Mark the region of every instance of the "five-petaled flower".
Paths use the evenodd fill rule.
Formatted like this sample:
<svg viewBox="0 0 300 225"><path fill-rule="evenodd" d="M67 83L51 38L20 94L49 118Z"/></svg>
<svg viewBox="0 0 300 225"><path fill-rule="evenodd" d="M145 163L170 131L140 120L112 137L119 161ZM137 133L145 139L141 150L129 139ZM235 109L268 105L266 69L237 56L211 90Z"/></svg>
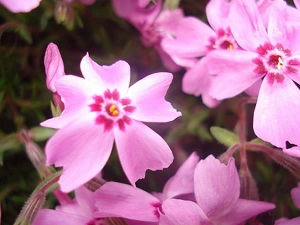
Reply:
<svg viewBox="0 0 300 225"><path fill-rule="evenodd" d="M110 66L99 66L87 55L81 60L81 70L85 79L71 75L66 75L58 79L55 83L55 87L65 105L65 109L60 116L45 121L40 125L53 128L60 129L48 142L46 146L46 165L54 164L58 167L64 167L59 183L62 191L67 192L71 191L88 181L100 172L105 165L110 155L115 140L122 167L131 184L144 177L147 169L156 170L168 167L174 159L172 153L166 142L156 133L141 122L170 122L182 114L176 110L164 98L173 77L171 73L156 73L148 76L129 87L130 77L130 67L125 61L119 61Z"/></svg>

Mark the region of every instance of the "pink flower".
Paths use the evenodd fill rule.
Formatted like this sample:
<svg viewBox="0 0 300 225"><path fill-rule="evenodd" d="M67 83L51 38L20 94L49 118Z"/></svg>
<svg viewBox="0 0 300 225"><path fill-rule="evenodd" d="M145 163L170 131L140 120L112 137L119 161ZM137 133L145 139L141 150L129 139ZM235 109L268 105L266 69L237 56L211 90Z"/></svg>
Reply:
<svg viewBox="0 0 300 225"><path fill-rule="evenodd" d="M43 126L60 129L48 142L46 146L46 165L54 164L58 167L63 167L63 171L59 181L62 191L67 192L73 190L88 181L101 171L109 157L115 140L122 167L131 184L144 177L146 169L156 170L168 167L173 159L172 153L166 142L155 132L140 122L170 122L182 114L176 111L169 102L165 101L164 97L172 80L172 73L158 73L150 75L129 87L130 77L130 67L125 61L119 61L110 66L100 66L90 59L88 53L81 61L81 70L85 79L70 75L63 76L55 82L55 87L65 105L65 109L60 116L48 120L40 124Z"/></svg>
<svg viewBox="0 0 300 225"><path fill-rule="evenodd" d="M196 203L177 199L169 199L163 202L161 213L162 211L160 225L174 225L197 224L211 224L234 225L239 224L256 215L268 210L272 209L276 206L270 203L248 200L239 198L240 192L240 183L238 174L235 166L234 159L230 158L227 165L221 163L211 155L204 160L200 160L195 170L194 179Z"/></svg>
<svg viewBox="0 0 300 225"><path fill-rule="evenodd" d="M9 10L14 13L22 13L29 12L35 8L39 6L41 0L28 0L24 1L16 0L0 0L0 4L1 4Z"/></svg>
<svg viewBox="0 0 300 225"><path fill-rule="evenodd" d="M206 57L205 57L209 52L223 49L230 51L233 49L239 49L239 47L231 33L228 22L228 16L230 9L230 2L223 0L213 0L208 3L206 9L207 17L211 27L194 17L188 17L181 19L178 23L177 27L174 28L173 35L169 36L162 40L162 47L178 65L183 66L188 69L187 73L184 76L182 86L183 92L197 96L202 95L202 99L205 104L210 107L216 106L219 102L219 101L212 97L209 93L210 88L213 77L209 74L207 66Z"/></svg>
<svg viewBox="0 0 300 225"><path fill-rule="evenodd" d="M196 153L192 153L187 160L183 163L174 176L169 179L164 188L163 193L155 193L154 196L140 189L125 184L113 182L109 182L105 184L96 191L96 203L97 209L96 216L101 217L121 217L141 222L136 224L146 223L158 223L160 219L160 208L163 201L169 198L177 198L186 197L190 198L194 191L193 182L193 174L196 166L199 161L199 157Z"/></svg>
<svg viewBox="0 0 300 225"><path fill-rule="evenodd" d="M58 47L54 43L50 43L47 48L46 51L44 59L45 70L46 76L46 83L47 87L53 94L52 93L53 99L53 103L56 108L59 107L59 112L64 109L64 105L62 101L61 102L61 98L57 92L55 85L56 81L60 78L65 75L64 68L63 60L62 60Z"/></svg>
<svg viewBox="0 0 300 225"><path fill-rule="evenodd" d="M300 135L298 131L300 124L300 100L300 93L299 89L294 82L299 83L300 81L299 71L300 67L299 43L300 31L287 26L279 9L275 6L269 8L269 18L267 30L265 28L257 7L254 1L248 1L238 0L232 2L230 17L232 34L237 42L244 50L221 51L215 51L208 55L207 63L210 73L216 74L210 89L210 94L218 100L233 97L249 88L250 86L263 79L259 92L257 103L254 114L254 131L258 137L269 142L278 147L285 148L287 141L296 145L300 145Z"/></svg>
<svg viewBox="0 0 300 225"><path fill-rule="evenodd" d="M181 9L170 10L166 8L162 9L162 0L159 0L154 4L149 3L151 1L139 0L141 1L131 0L127 1L119 0L113 0L113 6L115 11L117 15L127 20L131 23L141 32L143 44L148 47L153 46L160 56L166 68L167 68L171 71L177 71L180 67L175 64L169 55L165 51L163 47L162 49L161 43L163 39L169 36L172 36L178 24L178 21L183 17L183 13ZM146 7L145 6L145 2L151 5Z"/></svg>

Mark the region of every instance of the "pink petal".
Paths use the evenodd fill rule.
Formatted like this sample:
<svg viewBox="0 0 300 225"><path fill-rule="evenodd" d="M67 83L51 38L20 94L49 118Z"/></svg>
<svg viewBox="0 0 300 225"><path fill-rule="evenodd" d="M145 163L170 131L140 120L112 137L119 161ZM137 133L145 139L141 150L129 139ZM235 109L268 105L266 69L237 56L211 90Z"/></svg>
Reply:
<svg viewBox="0 0 300 225"><path fill-rule="evenodd" d="M128 89L130 80L130 68L127 62L123 61L119 61L109 66L100 66L90 58L88 54L82 59L80 66L82 73L86 80L95 85L99 89L103 92L107 89L112 91L116 89L118 90L121 96L125 95Z"/></svg>
<svg viewBox="0 0 300 225"><path fill-rule="evenodd" d="M150 194L140 189L133 187L129 185L120 183L112 182L108 182L101 186L95 193L96 199L96 203L97 211L94 213L95 217L120 217L135 220L145 221L152 222L157 222L159 219L159 215L157 209L161 204L159 200L154 197Z"/></svg>
<svg viewBox="0 0 300 225"><path fill-rule="evenodd" d="M92 85L87 81L85 79L70 75L66 75L57 80L56 84L57 92L61 97L64 104L65 108L61 115L57 117L47 120L41 123L42 126L53 128L61 128L72 122L77 119L82 117L83 114L86 117L94 115L90 111L89 105L93 95L97 94L97 90L94 90Z"/></svg>
<svg viewBox="0 0 300 225"><path fill-rule="evenodd" d="M218 219L218 221L213 221L217 224L220 223L223 225L241 224L243 222L266 211L272 210L277 206L271 203L259 201L255 201L243 199L239 199L236 205L235 206L229 213Z"/></svg>
<svg viewBox="0 0 300 225"><path fill-rule="evenodd" d="M196 63L194 67L188 70L185 74L183 78L182 84L182 88L185 93L190 94L197 96L198 96L204 93L208 93L209 88L210 88L213 77L208 73L207 63L206 61L206 57L203 57Z"/></svg>
<svg viewBox="0 0 300 225"><path fill-rule="evenodd" d="M129 88L127 95L132 101L132 105L136 106L135 110L130 116L131 118L142 121L147 122L168 122L173 120L179 116L181 116L181 113L175 110L170 103L165 100L164 98L171 82L173 78L172 74L168 73L156 73L148 76L137 82Z"/></svg>
<svg viewBox="0 0 300 225"><path fill-rule="evenodd" d="M233 35L239 45L243 48L250 51L255 51L258 46L268 41L267 33L257 7L254 1L244 0L237 1L233 1L231 4L229 19L230 28Z"/></svg>
<svg viewBox="0 0 300 225"><path fill-rule="evenodd" d="M175 38L167 38L162 40L162 48L172 57L192 58L201 56L205 55L208 51L208 47L210 43L208 38L215 36L215 32L206 24L198 19L193 17L185 17L178 22L178 27L174 34Z"/></svg>
<svg viewBox="0 0 300 225"><path fill-rule="evenodd" d="M299 225L300 223L300 217L297 217L293 219L280 222L278 222L276 221L275 225Z"/></svg>
<svg viewBox="0 0 300 225"><path fill-rule="evenodd" d="M199 157L196 152L193 152L189 157L181 166L177 171L175 175L168 180L163 190L165 200L167 198L173 198L180 195L189 194L194 192L194 181L193 176L195 168L199 161Z"/></svg>
<svg viewBox="0 0 300 225"><path fill-rule="evenodd" d="M56 44L50 43L47 48L46 51L44 59L44 63L46 72L46 80L47 88L53 92L56 92L55 84L56 80L64 75L65 75L64 68L63 60L62 59L58 48Z"/></svg>
<svg viewBox="0 0 300 225"><path fill-rule="evenodd" d="M200 160L195 170L194 178L195 188L195 196L197 202L200 207L211 220L215 220L220 217L227 214L235 205L239 197L240 191L240 183L239 178L233 157L228 161L228 165L223 164L217 159L210 155L204 160Z"/></svg>
<svg viewBox="0 0 300 225"><path fill-rule="evenodd" d="M37 214L34 220L33 225L51 225L55 224L60 225L60 224L67 225L79 225L88 224L88 223L91 219L91 218L78 215L74 214L71 214L53 210L47 209L41 209Z"/></svg>
<svg viewBox="0 0 300 225"><path fill-rule="evenodd" d="M59 130L48 142L46 146L46 164L49 165L54 164L58 167L64 167L59 182L62 192L70 192L91 179L99 173L106 163L111 152L113 143L113 133L104 131L103 127L95 124L95 122L82 119L73 122Z"/></svg>
<svg viewBox="0 0 300 225"><path fill-rule="evenodd" d="M292 80L287 77L283 77L283 80L279 83L275 81L273 84L269 83L269 78L268 76L263 79L254 114L254 118L253 125L255 134L260 138L271 143L276 146L282 148L286 148L286 141L289 141L291 144L300 145L300 135L299 131L300 123L300 92L297 86L293 82Z"/></svg>
<svg viewBox="0 0 300 225"><path fill-rule="evenodd" d="M294 3L298 10L299 8L300 10L300 0L294 0Z"/></svg>
<svg viewBox="0 0 300 225"><path fill-rule="evenodd" d="M206 57L206 61L208 69L210 74L217 74L213 77L209 95L219 100L233 97L239 94L244 91L260 79L261 75L254 73L255 65L252 61L257 55L253 53L241 50L216 50L209 53Z"/></svg>
<svg viewBox="0 0 300 225"><path fill-rule="evenodd" d="M283 152L288 155L295 157L300 158L300 148L299 146L295 146L287 149L283 149Z"/></svg>
<svg viewBox="0 0 300 225"><path fill-rule="evenodd" d="M195 203L191 201L188 201L176 199L169 199L165 201L164 201L162 205L162 210L160 218L160 225L188 225L186 224L193 225L199 224L204 225L210 225L209 219L206 216L199 206Z"/></svg>
<svg viewBox="0 0 300 225"><path fill-rule="evenodd" d="M126 126L124 131L122 131L116 127L114 130L115 138L119 156L121 164L126 175L131 184L134 185L137 180L145 177L145 173L148 168L153 171L160 170L166 168L172 163L173 159L172 152L166 142L156 133L148 127L142 123L137 121L132 120L130 125Z"/></svg>
<svg viewBox="0 0 300 225"><path fill-rule="evenodd" d="M160 56L161 59L164 66L164 67L168 69L168 71L173 72L174 72L178 71L181 67L176 64L170 56L171 55L169 55L162 49L160 45L159 46L155 46L155 48L157 52Z"/></svg>
<svg viewBox="0 0 300 225"><path fill-rule="evenodd" d="M209 23L214 30L219 30L217 29L228 27L229 24L228 24L226 20L228 19L230 8L231 3L225 0L213 0L209 1L206 7L206 15Z"/></svg>
<svg viewBox="0 0 300 225"><path fill-rule="evenodd" d="M29 12L33 9L39 6L41 0L28 0L19 2L21 1L19 0L0 0L0 4L1 4L11 11L11 12L16 13L20 13Z"/></svg>
<svg viewBox="0 0 300 225"><path fill-rule="evenodd" d="M299 210L300 208L300 183L298 183L298 186L292 189L291 192L291 196L295 205L296 205Z"/></svg>
<svg viewBox="0 0 300 225"><path fill-rule="evenodd" d="M94 192L91 191L84 186L81 186L75 190L75 193L76 199L81 208L85 211L86 215L90 214L92 218L92 211L93 213L96 209L95 204L95 196Z"/></svg>

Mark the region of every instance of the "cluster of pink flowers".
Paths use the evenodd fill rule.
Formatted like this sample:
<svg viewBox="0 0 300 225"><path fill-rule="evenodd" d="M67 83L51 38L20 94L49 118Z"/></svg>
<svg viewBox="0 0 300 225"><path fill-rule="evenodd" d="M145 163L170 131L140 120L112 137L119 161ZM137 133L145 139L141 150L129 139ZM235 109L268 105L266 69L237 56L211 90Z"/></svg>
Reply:
<svg viewBox="0 0 300 225"><path fill-rule="evenodd" d="M282 0L271 1L267 0L256 1L252 0L236 0L232 1L220 0L212 0L207 4L206 13L209 25L194 17L189 16L185 17L180 9L173 10L163 9L160 1L150 9L145 9L135 1L131 1L130 10L122 13L120 1L114 0L114 6L118 15L128 20L141 31L143 39L155 46L161 52L171 58L173 62L179 66L184 67L187 71L183 78L182 87L184 92L202 97L203 102L210 107L214 107L222 100L234 97L244 92L251 96L257 97L253 126L255 134L260 138L283 150L292 156L300 157L300 134L297 130L300 126L300 91L296 84L300 84L300 48L298 40L300 36L300 13L298 9L288 5ZM296 146L287 150L287 142ZM296 7L300 6L299 1L295 1Z"/></svg>
<svg viewBox="0 0 300 225"><path fill-rule="evenodd" d="M129 185L115 182L107 182L93 193L84 187L80 187L75 190L75 199L64 202L54 210L46 209L40 210L35 219L34 225L45 224L43 225L62 224L76 224L80 225L84 224L95 225L105 224L105 218L112 217L124 218L129 225L159 225L213 224L239 224L256 215L268 210L272 209L276 206L270 203L243 199L239 197L240 193L240 182L234 159L230 158L227 165L221 163L211 155L205 159L199 161L199 158L194 152L179 169L175 175L169 179L164 188L162 193L155 193L151 194Z"/></svg>
<svg viewBox="0 0 300 225"><path fill-rule="evenodd" d="M211 224L233 225L242 224L249 219L261 213L275 208L273 203L245 199L240 196L240 181L234 158L229 156L227 163L222 163L211 155L202 160L193 152L173 177L169 179L161 193L149 193L136 187L136 182L144 177L147 170L157 171L169 167L173 160L173 152L162 137L147 126L143 122L163 123L172 121L182 115L164 98L174 76L169 72L160 72L149 75L130 86L130 66L124 61L118 61L109 66L99 65L87 54L81 59L80 67L83 77L66 74L62 58L57 46L51 42L47 48L44 62L47 76L46 86L53 94L53 104L61 110L62 114L40 123L45 127L53 128L58 130L47 143L45 149L47 166L54 165L63 169L58 182L60 187L59 194L67 196L55 210L47 209L40 209L34 220L34 225L63 224L93 225L108 224L107 218L122 218L128 225L162 225ZM243 93L257 98L253 124L254 134L290 155L300 157L300 92L297 84L300 85L300 13L298 9L288 5L282 0L231 0L210 0L206 8L209 25L195 17L185 16L180 8L172 9L165 7L162 0L153 1L147 0L112 0L113 7L117 15L129 21L141 34L143 44L157 50L165 66L172 72L182 68L186 69L182 84L183 92L197 96L202 96L203 103L210 107L216 107L222 100L234 97ZM84 185L95 177L100 176L112 152L115 143L121 166L131 185L108 181L95 191L88 190ZM17 8L18 4L11 1L0 0L1 3L13 12L26 12L37 6L41 1L29 1ZM295 203L299 206L300 191L298 187L291 191ZM277 224L298 224L299 218L287 221L283 217ZM71 199L65 194L75 190L75 198ZM296 146L287 150L288 143ZM295 1L296 7L300 7L300 1ZM92 5L93 1L81 1Z"/></svg>

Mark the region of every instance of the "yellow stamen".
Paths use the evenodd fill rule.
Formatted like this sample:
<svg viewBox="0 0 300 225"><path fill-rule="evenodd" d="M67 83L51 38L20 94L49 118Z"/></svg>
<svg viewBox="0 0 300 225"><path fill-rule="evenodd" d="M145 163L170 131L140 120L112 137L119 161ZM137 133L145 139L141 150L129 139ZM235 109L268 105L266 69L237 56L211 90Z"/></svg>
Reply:
<svg viewBox="0 0 300 225"><path fill-rule="evenodd" d="M230 44L227 49L230 50L234 49L233 48L233 45L231 44Z"/></svg>
<svg viewBox="0 0 300 225"><path fill-rule="evenodd" d="M109 109L109 110L112 114L114 116L118 116L119 115L119 111L117 110L115 105L113 104L112 104Z"/></svg>
<svg viewBox="0 0 300 225"><path fill-rule="evenodd" d="M283 62L280 56L278 59L277 68L277 69L281 69L283 65Z"/></svg>

